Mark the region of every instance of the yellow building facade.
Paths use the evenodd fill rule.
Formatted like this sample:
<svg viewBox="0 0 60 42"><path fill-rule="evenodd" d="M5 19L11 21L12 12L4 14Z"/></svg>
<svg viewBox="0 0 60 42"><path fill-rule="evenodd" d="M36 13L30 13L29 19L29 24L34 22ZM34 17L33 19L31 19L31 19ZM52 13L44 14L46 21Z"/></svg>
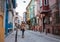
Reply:
<svg viewBox="0 0 60 42"><path fill-rule="evenodd" d="M26 6L27 17L27 21L31 20L30 19L30 9L29 11L30 5L32 0L31 0L27 7Z"/></svg>
<svg viewBox="0 0 60 42"><path fill-rule="evenodd" d="M0 11L0 42L4 42L4 28L3 23L4 17L3 16L3 12Z"/></svg>
<svg viewBox="0 0 60 42"><path fill-rule="evenodd" d="M0 0L0 42L4 42L4 30L5 32L4 27L4 11L3 7L4 3L4 0Z"/></svg>

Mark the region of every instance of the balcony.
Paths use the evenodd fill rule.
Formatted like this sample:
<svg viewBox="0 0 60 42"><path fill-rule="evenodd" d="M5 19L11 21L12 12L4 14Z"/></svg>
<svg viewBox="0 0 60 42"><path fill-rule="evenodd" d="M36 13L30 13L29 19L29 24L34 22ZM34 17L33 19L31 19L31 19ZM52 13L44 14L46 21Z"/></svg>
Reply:
<svg viewBox="0 0 60 42"><path fill-rule="evenodd" d="M49 6L44 6L40 7L40 14L44 14L50 12L51 10L50 11Z"/></svg>
<svg viewBox="0 0 60 42"><path fill-rule="evenodd" d="M42 14L50 12L50 10L41 10L40 13Z"/></svg>

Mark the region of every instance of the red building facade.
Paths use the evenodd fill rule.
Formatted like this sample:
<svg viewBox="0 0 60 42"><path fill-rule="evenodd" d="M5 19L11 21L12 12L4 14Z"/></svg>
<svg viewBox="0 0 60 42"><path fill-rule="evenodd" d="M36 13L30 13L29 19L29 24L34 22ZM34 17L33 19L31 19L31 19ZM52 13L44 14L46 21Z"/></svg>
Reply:
<svg viewBox="0 0 60 42"><path fill-rule="evenodd" d="M50 11L49 8L49 0L41 0L40 3L41 1L40 6L40 13L43 14L44 14Z"/></svg>
<svg viewBox="0 0 60 42"><path fill-rule="evenodd" d="M35 22L37 22L37 26L35 26L35 30L42 32L42 26L43 28L42 21L42 15L40 13L40 0L35 0L37 8L36 9L37 12L34 14L38 14L36 16L37 21Z"/></svg>
<svg viewBox="0 0 60 42"><path fill-rule="evenodd" d="M58 0L49 0L49 3L51 11L51 15L52 21L51 22L52 28L52 32L53 34L57 34L60 35L60 32L59 34L60 30L60 13L59 12L60 8L59 10L60 2L59 4L60 1Z"/></svg>
<svg viewBox="0 0 60 42"><path fill-rule="evenodd" d="M38 22L39 26L39 30L43 32L45 28L44 18L45 19L46 18L47 20L48 16L48 15L50 11L49 4L49 0L36 0L37 4L37 16L39 17Z"/></svg>
<svg viewBox="0 0 60 42"><path fill-rule="evenodd" d="M60 35L59 31L60 33L60 11L59 13L60 9L60 2L59 4L60 0L36 0L37 4L37 15L39 18L39 22L40 20L42 21L38 23L41 24L39 23L43 23L41 25L40 32L41 31L45 32L44 31L47 33L55 34L59 34ZM39 26L40 26L40 25L39 25Z"/></svg>

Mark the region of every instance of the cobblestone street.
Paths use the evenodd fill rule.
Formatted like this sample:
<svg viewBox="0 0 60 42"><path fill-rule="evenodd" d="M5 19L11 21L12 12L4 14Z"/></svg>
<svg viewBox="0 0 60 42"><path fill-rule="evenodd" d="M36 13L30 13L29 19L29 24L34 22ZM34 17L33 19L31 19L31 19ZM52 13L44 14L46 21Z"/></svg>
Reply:
<svg viewBox="0 0 60 42"><path fill-rule="evenodd" d="M39 32L36 32L27 30L26 32L25 30L25 37L23 39L21 35L22 34L20 30L18 33L17 38L17 42L60 42L58 39L50 38L49 37L44 35L45 34L39 34ZM14 32L5 38L5 42L15 42L15 30Z"/></svg>

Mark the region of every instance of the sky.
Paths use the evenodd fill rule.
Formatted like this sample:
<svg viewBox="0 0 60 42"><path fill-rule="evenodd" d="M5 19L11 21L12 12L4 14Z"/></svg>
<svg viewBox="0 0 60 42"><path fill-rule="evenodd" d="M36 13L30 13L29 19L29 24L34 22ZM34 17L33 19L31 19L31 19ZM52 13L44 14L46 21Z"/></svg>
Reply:
<svg viewBox="0 0 60 42"><path fill-rule="evenodd" d="M29 4L30 0L16 0L17 5L16 10L17 13L18 11L19 16L23 17L23 12L27 11L26 10L27 5ZM23 2L26 1L25 3Z"/></svg>

